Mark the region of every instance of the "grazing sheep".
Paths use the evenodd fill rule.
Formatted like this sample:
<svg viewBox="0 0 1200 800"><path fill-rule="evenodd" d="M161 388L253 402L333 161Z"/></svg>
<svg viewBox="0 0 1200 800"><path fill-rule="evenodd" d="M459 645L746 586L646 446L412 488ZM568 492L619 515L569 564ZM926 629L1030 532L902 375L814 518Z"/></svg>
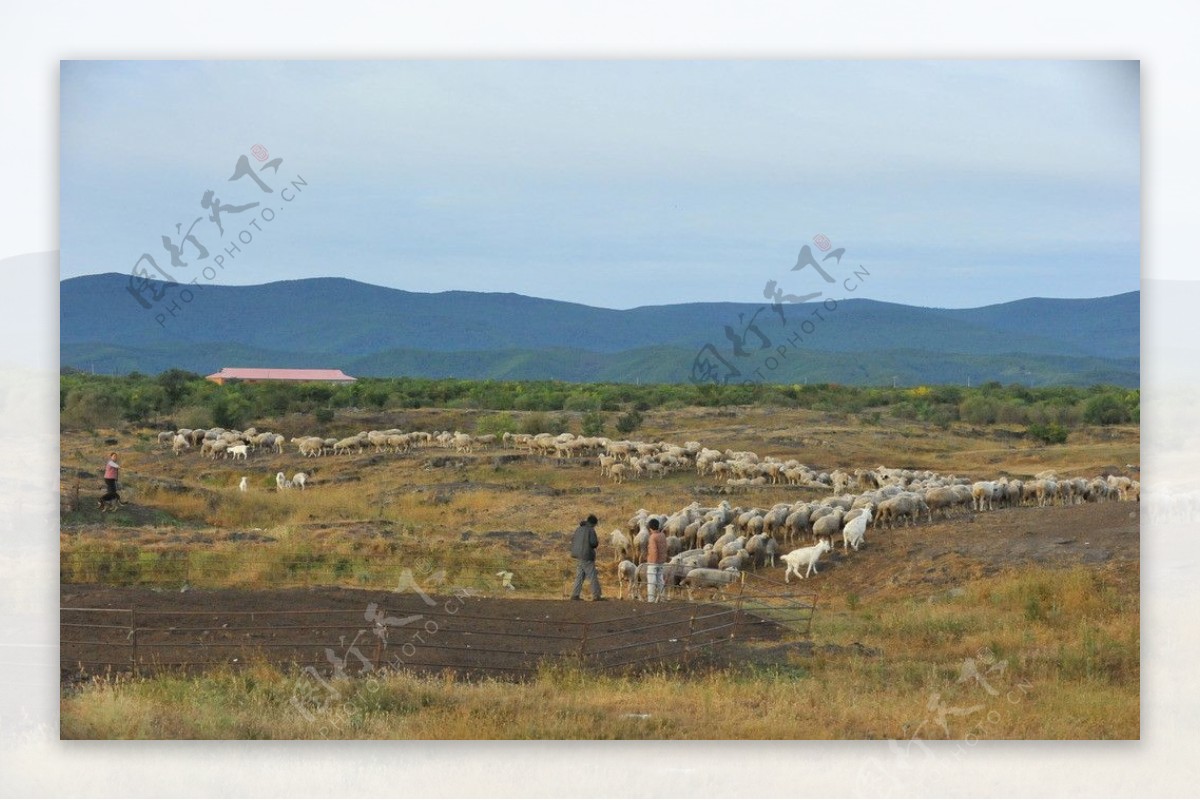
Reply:
<svg viewBox="0 0 1200 800"><path fill-rule="evenodd" d="M303 490L305 487L308 477L306 473L302 472L297 472L290 482L291 485L296 486Z"/></svg>
<svg viewBox="0 0 1200 800"><path fill-rule="evenodd" d="M904 493L890 498L881 502L877 507L878 515L875 521L875 527L879 527L882 523L886 522L888 527L893 527L898 520L904 520L906 527L913 524L921 512L929 514L929 508L923 497L910 493Z"/></svg>
<svg viewBox="0 0 1200 800"><path fill-rule="evenodd" d="M727 557L732 556L745 549L747 539L746 535L742 535L720 547L720 553L722 557ZM718 548L714 547L714 550Z"/></svg>
<svg viewBox="0 0 1200 800"><path fill-rule="evenodd" d="M928 510L928 521L932 523L932 512L939 509L945 518L949 518L950 511L958 506L965 509L971 498L971 494L965 497L953 487L936 487L928 489L925 493L925 499Z"/></svg>
<svg viewBox="0 0 1200 800"><path fill-rule="evenodd" d="M324 441L318 437L305 437L291 440L296 443L299 452L302 456L309 457L315 457L321 455L324 448Z"/></svg>
<svg viewBox="0 0 1200 800"><path fill-rule="evenodd" d="M634 553L634 561L640 565L647 560L648 552L648 546L650 535L648 528L643 524L640 528L637 534L633 537Z"/></svg>
<svg viewBox="0 0 1200 800"><path fill-rule="evenodd" d="M172 450L177 457L184 449L188 449L192 446L187 436L180 434L176 434L172 441Z"/></svg>
<svg viewBox="0 0 1200 800"><path fill-rule="evenodd" d="M997 483L990 481L980 481L972 484L972 490L973 506L975 511L979 511L988 510L994 510L993 502L997 488Z"/></svg>
<svg viewBox="0 0 1200 800"><path fill-rule="evenodd" d="M618 581L618 599L622 599L626 586L630 589L629 595L630 599L635 599L636 595L633 589L635 583L637 579L637 566L631 561L627 559L619 562L615 568Z"/></svg>
<svg viewBox="0 0 1200 800"><path fill-rule="evenodd" d="M723 569L697 568L689 571L683 578L680 584L686 588L689 601L693 600L693 589L707 588L714 589L714 595L721 592L732 583L738 581L740 574L736 569Z"/></svg>
<svg viewBox="0 0 1200 800"><path fill-rule="evenodd" d="M1056 481L1051 479L1039 479L1034 484L1039 507L1052 506L1058 493L1058 485Z"/></svg>
<svg viewBox="0 0 1200 800"><path fill-rule="evenodd" d="M238 487L240 492L248 492L248 478L244 475L240 480Z"/></svg>
<svg viewBox="0 0 1200 800"><path fill-rule="evenodd" d="M814 538L830 538L838 533L841 529L842 523L845 513L842 508L836 507L832 512L820 517L814 521L812 526Z"/></svg>
<svg viewBox="0 0 1200 800"><path fill-rule="evenodd" d="M815 566L822 554L828 552L832 549L829 539L822 539L815 545L794 550L785 555L780 559L786 564L785 577L785 582L790 582L790 575L795 574L802 579L813 573L819 573ZM805 574L800 574L801 567L807 567Z"/></svg>
<svg viewBox="0 0 1200 800"><path fill-rule="evenodd" d="M675 556L682 552L684 548L682 537L674 535L665 537L667 538L667 554L668 558Z"/></svg>
<svg viewBox="0 0 1200 800"><path fill-rule="evenodd" d="M732 555L724 557L718 562L718 569L724 570L732 568L741 571L747 568L753 562L753 557L743 549Z"/></svg>
<svg viewBox="0 0 1200 800"><path fill-rule="evenodd" d="M630 537L622 531L618 529L614 529L610 534L609 539L609 544L614 553L613 562L618 562L629 559L633 551L633 543Z"/></svg>

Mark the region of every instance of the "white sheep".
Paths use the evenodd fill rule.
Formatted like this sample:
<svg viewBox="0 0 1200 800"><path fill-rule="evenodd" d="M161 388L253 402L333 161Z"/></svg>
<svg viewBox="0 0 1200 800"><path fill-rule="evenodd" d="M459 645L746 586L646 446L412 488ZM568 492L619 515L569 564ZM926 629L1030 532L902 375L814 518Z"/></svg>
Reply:
<svg viewBox="0 0 1200 800"><path fill-rule="evenodd" d="M781 560L786 564L785 577L785 582L790 582L790 575L795 574L802 579L813 573L820 573L816 568L817 562L822 554L830 551L832 547L829 539L821 539L818 544L794 550L783 556ZM806 573L802 576L799 569L807 565Z"/></svg>
<svg viewBox="0 0 1200 800"><path fill-rule="evenodd" d="M618 529L614 529L609 536L609 544L614 552L614 561L619 561L627 559L632 555L633 547L633 543L630 537L622 531Z"/></svg>
<svg viewBox="0 0 1200 800"><path fill-rule="evenodd" d="M629 587L629 595L630 599L636 599L637 566L631 561L626 559L619 562L615 567L618 583L618 599L622 599L624 595L625 587Z"/></svg>
<svg viewBox="0 0 1200 800"><path fill-rule="evenodd" d="M740 572L735 569L723 569L697 568L689 571L686 576L682 579L681 583L686 589L690 602L693 598L692 589L707 588L721 591L739 579Z"/></svg>
<svg viewBox="0 0 1200 800"><path fill-rule="evenodd" d="M240 492L244 493L248 491L248 478L244 475L240 480L238 487Z"/></svg>

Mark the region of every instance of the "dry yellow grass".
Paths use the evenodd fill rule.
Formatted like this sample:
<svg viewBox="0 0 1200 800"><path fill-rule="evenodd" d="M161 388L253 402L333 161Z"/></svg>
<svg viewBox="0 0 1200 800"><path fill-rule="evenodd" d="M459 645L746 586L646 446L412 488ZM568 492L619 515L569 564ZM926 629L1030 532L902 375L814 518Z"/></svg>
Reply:
<svg viewBox="0 0 1200 800"><path fill-rule="evenodd" d="M546 667L531 682L475 681L396 674L336 683L340 696L303 712L291 703L299 678L264 665L197 678L165 677L92 683L66 696L62 706L62 735L67 738L671 738L695 739L844 738L1137 738L1139 729L1137 596L1113 578L1077 569L1002 576L972 582L958 599L934 603L897 598L868 611L837 611L817 615L813 636L823 646L782 651L778 644L743 645L732 666L686 675L671 667L636 676L597 676L569 666ZM1048 616L1030 610L1031 597L1054 611ZM858 641L878 650L874 655L852 646Z"/></svg>

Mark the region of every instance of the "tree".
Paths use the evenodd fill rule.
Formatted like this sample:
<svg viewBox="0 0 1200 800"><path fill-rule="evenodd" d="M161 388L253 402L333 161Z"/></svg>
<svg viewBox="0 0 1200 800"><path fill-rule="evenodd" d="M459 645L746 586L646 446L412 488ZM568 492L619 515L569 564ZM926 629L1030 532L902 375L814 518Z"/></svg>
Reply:
<svg viewBox="0 0 1200 800"><path fill-rule="evenodd" d="M1090 424L1101 425L1110 425L1126 423L1130 421L1131 415L1129 408L1119 397L1111 393L1106 393L1090 398L1085 405L1083 415L1084 421Z"/></svg>
<svg viewBox="0 0 1200 800"><path fill-rule="evenodd" d="M156 381L165 394L166 409L174 409L180 405L188 392L189 386L192 382L203 380L202 376L195 373L180 369L169 369L158 375Z"/></svg>

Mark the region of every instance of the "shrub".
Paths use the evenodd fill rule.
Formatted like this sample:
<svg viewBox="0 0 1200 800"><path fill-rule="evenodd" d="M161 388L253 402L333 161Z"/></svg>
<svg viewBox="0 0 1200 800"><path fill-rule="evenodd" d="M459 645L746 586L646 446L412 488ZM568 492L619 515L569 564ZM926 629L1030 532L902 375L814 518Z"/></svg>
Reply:
<svg viewBox="0 0 1200 800"><path fill-rule="evenodd" d="M964 400L959 407L960 416L963 421L974 424L993 424L997 421L999 413L999 404L993 399L983 396L976 395Z"/></svg>
<svg viewBox="0 0 1200 800"><path fill-rule="evenodd" d="M61 414L61 424L65 427L74 429L93 430L102 427L116 427L122 416L122 404L113 391L97 386L74 389L68 393Z"/></svg>
<svg viewBox="0 0 1200 800"><path fill-rule="evenodd" d="M642 424L644 420L643 416L640 411L635 408L619 417L616 424L616 430L622 434L628 434L638 429Z"/></svg>
<svg viewBox="0 0 1200 800"><path fill-rule="evenodd" d="M604 414L598 411L592 411L583 415L581 423L581 431L584 436L594 437L603 435L605 420Z"/></svg>
<svg viewBox="0 0 1200 800"><path fill-rule="evenodd" d="M213 427L212 415L209 409L203 406L189 406L179 409L174 415L180 428L190 428L192 429Z"/></svg>
<svg viewBox="0 0 1200 800"><path fill-rule="evenodd" d="M209 404L214 424L220 427L228 429L238 429L242 427L249 416L250 410L249 404L240 394L216 395Z"/></svg>
<svg viewBox="0 0 1200 800"><path fill-rule="evenodd" d="M562 431L554 431L552 428L553 424L547 414L540 412L536 412L527 415L520 423L520 432L535 435L541 433L556 433Z"/></svg>
<svg viewBox="0 0 1200 800"><path fill-rule="evenodd" d="M318 408L313 413L315 418L318 423L328 424L334 420L335 413L333 409L329 408Z"/></svg>
<svg viewBox="0 0 1200 800"><path fill-rule="evenodd" d="M1007 424L1027 424L1029 420L1027 409L1019 403L1015 402L1009 402L999 406L997 413L997 422Z"/></svg>
<svg viewBox="0 0 1200 800"><path fill-rule="evenodd" d="M600 410L600 400L596 397L581 391L568 395L563 404L563 409L567 411L575 411L588 412Z"/></svg>
<svg viewBox="0 0 1200 800"><path fill-rule="evenodd" d="M476 433L480 435L491 434L502 436L506 433L515 433L518 429L518 423L513 414L506 412L481 416L476 422Z"/></svg>
<svg viewBox="0 0 1200 800"><path fill-rule="evenodd" d="M1053 422L1045 424L1033 424L1028 427L1028 434L1033 438L1038 440L1047 445L1054 444L1061 444L1066 442L1068 437L1068 430L1061 425Z"/></svg>

